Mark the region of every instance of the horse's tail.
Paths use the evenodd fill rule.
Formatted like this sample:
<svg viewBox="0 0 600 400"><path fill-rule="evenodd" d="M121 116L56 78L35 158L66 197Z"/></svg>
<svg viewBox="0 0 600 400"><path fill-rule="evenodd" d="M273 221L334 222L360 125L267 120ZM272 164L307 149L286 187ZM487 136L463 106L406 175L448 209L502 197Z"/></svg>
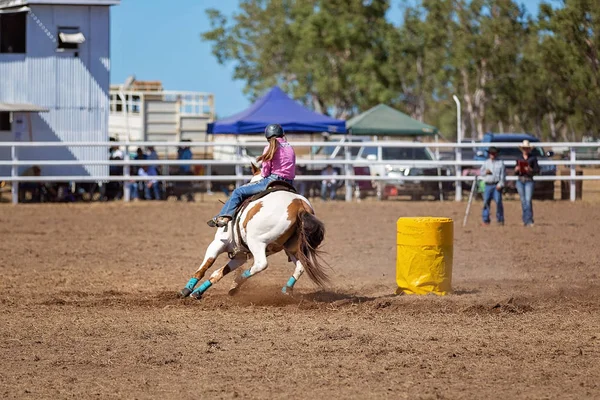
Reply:
<svg viewBox="0 0 600 400"><path fill-rule="evenodd" d="M322 286L330 281L324 270L324 266L321 257L322 251L318 249L324 239L325 233L325 229L324 224L311 213L305 210L301 210L298 214L298 239L299 249L296 255L304 267L310 279L315 283Z"/></svg>

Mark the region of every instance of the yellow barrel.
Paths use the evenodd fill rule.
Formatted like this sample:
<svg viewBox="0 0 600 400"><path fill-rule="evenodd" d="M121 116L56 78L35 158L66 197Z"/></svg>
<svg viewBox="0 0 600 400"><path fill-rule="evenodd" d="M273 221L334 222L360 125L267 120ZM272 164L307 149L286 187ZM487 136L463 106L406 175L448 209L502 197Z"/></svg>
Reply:
<svg viewBox="0 0 600 400"><path fill-rule="evenodd" d="M452 291L451 286L453 255L453 219L447 218L416 217L418 218L399 218L397 222L397 254L396 277L398 288L396 293L417 294L433 293L439 295L446 295Z"/></svg>

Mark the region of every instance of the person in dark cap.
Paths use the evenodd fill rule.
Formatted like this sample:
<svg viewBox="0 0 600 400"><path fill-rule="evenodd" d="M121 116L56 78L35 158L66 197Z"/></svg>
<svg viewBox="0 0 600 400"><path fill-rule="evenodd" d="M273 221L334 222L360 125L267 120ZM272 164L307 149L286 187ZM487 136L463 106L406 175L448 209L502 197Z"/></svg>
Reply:
<svg viewBox="0 0 600 400"><path fill-rule="evenodd" d="M484 198L484 205L482 215L483 225L486 226L490 224L490 208L492 199L496 202L496 218L499 225L504 225L504 213L502 201L502 192L505 185L505 167L503 161L498 159L498 150L495 146L488 149L488 158L481 167L480 175L485 185L483 196Z"/></svg>

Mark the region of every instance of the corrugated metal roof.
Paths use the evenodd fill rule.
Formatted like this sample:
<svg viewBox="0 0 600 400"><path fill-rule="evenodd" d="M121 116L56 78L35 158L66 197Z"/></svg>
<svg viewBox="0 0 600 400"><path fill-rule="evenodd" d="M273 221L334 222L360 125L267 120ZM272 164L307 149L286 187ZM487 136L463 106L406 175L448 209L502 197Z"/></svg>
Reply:
<svg viewBox="0 0 600 400"><path fill-rule="evenodd" d="M4 14L17 13L30 11L30 8L25 6L21 7L5 8L0 7L0 14Z"/></svg>
<svg viewBox="0 0 600 400"><path fill-rule="evenodd" d="M23 103L4 103L0 102L0 111L7 112L49 112L49 109L41 107L36 105Z"/></svg>
<svg viewBox="0 0 600 400"><path fill-rule="evenodd" d="M119 0L0 0L0 8L7 8L21 6L29 4L61 5L85 5L83 6L102 5L108 6L115 5L119 5L121 1Z"/></svg>

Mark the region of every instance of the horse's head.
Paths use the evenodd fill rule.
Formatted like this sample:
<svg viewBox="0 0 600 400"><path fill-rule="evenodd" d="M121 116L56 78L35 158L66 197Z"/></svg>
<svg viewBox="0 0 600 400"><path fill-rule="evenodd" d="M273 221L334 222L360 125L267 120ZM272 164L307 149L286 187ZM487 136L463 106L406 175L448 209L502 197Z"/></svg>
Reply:
<svg viewBox="0 0 600 400"><path fill-rule="evenodd" d="M253 177L252 178L250 182L256 182L262 179L261 173L261 169L259 165L259 163L253 161L252 163L251 161L251 168Z"/></svg>

